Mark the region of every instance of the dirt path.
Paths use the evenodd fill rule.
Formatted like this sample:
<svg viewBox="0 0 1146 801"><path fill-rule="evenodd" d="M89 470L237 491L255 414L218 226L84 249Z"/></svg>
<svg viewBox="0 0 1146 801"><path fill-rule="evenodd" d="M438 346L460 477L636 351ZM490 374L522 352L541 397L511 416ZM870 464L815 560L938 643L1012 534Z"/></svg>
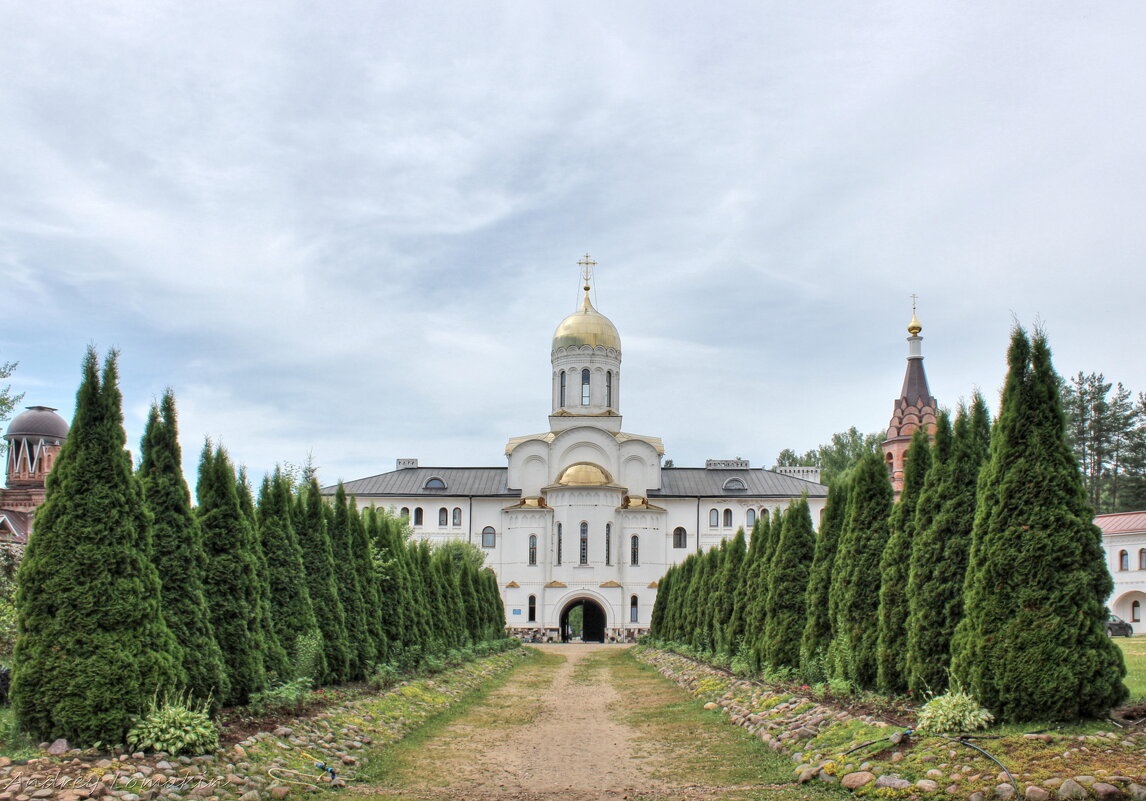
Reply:
<svg viewBox="0 0 1146 801"><path fill-rule="evenodd" d="M747 744L742 733L702 710L677 688L628 659L624 645L536 645L541 654L518 668L505 684L492 690L447 723L413 735L390 755L375 786L355 788L354 793L380 798L444 801L585 801L717 799L776 797L774 781L790 782L790 763L744 767L747 762L772 759L756 741ZM802 790L785 798L807 797Z"/></svg>

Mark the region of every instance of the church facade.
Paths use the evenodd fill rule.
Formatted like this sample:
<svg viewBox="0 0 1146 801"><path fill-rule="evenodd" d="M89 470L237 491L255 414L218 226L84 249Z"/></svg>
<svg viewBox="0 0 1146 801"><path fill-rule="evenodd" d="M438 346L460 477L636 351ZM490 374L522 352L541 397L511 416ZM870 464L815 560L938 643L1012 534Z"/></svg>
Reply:
<svg viewBox="0 0 1146 801"><path fill-rule="evenodd" d="M486 565L497 573L510 632L529 640L566 639L569 614L579 606L583 611L585 640L629 641L647 631L658 584L667 569L692 553L709 549L805 495L817 524L828 492L814 468L759 469L742 460L708 460L703 468L668 467L663 464L664 446L658 437L628 433L622 429L622 347L618 330L591 302L588 273L580 308L559 323L552 339L549 425L547 431L508 439L504 467L421 467L415 459L399 459L395 470L344 484L361 508L375 505L408 517L415 535L437 543L455 539L470 542L487 552Z"/></svg>

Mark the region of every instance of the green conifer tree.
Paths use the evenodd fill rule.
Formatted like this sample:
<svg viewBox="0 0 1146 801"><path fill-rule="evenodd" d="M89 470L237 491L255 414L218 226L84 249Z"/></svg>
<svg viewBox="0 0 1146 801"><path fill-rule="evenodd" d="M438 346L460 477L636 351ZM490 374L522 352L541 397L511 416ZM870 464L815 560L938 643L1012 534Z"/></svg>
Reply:
<svg viewBox="0 0 1146 801"><path fill-rule="evenodd" d="M846 522L839 542L829 600L833 615L833 639L829 649L829 658L834 676L845 679L864 689L875 689L877 669L877 621L880 580L880 559L888 537L888 521L893 493L883 461L878 454L868 453L858 462L852 474Z"/></svg>
<svg viewBox="0 0 1146 801"><path fill-rule="evenodd" d="M254 559L255 577L253 585L255 594L255 614L250 626L257 632L262 646L263 663L267 682L290 680L293 671L291 658L275 630L271 609L271 591L268 566L262 545L252 491L244 466L236 471L227 463L219 468L229 474L235 487L242 519L246 528ZM215 458L226 461L220 451Z"/></svg>
<svg viewBox="0 0 1146 801"><path fill-rule="evenodd" d="M325 647L307 587L306 572L290 513L291 497L289 482L277 467L274 476L265 476L258 498L257 513L260 542L266 562L271 604L270 608L272 625L277 638L292 656L292 678L297 678L301 672L308 677L317 678L326 674ZM318 639L317 653L306 653L308 645Z"/></svg>
<svg viewBox="0 0 1146 801"><path fill-rule="evenodd" d="M775 555L777 544L783 530L785 512L777 508L771 517L771 523L763 525L761 532L763 539L758 561L749 580L749 595L745 621L744 642L748 644L752 668L759 670L763 665L763 638L767 623L768 605L768 591L772 581L772 561Z"/></svg>
<svg viewBox="0 0 1146 801"><path fill-rule="evenodd" d="M678 565L671 565L659 582L656 597L650 619L649 636L656 639L665 639L665 610L672 602L672 598L674 578L678 570Z"/></svg>
<svg viewBox="0 0 1146 801"><path fill-rule="evenodd" d="M122 742L135 716L145 712L156 689L175 689L185 680L174 638L163 619L159 576L150 560L150 519L125 444L115 350L109 352L100 375L97 354L90 347L85 357L73 424L47 482L47 497L36 513L35 526L19 570L16 599L19 635L15 646L11 697L17 725L39 739L67 738L74 746Z"/></svg>
<svg viewBox="0 0 1146 801"><path fill-rule="evenodd" d="M806 624L806 598L809 575L814 556L815 540L810 511L806 497L791 503L784 515L781 536L776 548L770 571L771 583L767 590L766 611L766 622L762 638L761 661L766 664L795 668L799 666L801 637Z"/></svg>
<svg viewBox="0 0 1146 801"><path fill-rule="evenodd" d="M722 561L721 578L714 594L714 604L717 611L713 624L714 648L719 653L730 657L735 653L729 638L731 621L735 607L737 587L747 551L745 532L742 526L728 545Z"/></svg>
<svg viewBox="0 0 1146 801"><path fill-rule="evenodd" d="M826 679L825 661L828 648L832 638L832 618L830 610L829 594L835 567L835 560L839 538L845 523L850 483L847 476L841 476L830 486L819 529L815 542L815 550L809 576L805 600L806 620L801 642L801 663L807 675L813 679Z"/></svg>
<svg viewBox="0 0 1146 801"><path fill-rule="evenodd" d="M368 639L363 655L367 662L376 661L380 662L389 660L392 648L387 633L387 619L402 612L384 607L380 586L380 578L375 561L375 549L380 513L373 506L358 512L355 498L347 498L346 505L349 511L352 558L358 578L363 610L363 623Z"/></svg>
<svg viewBox="0 0 1146 801"><path fill-rule="evenodd" d="M325 506L317 480L313 475L296 498L295 528L301 551L307 579L307 588L323 638L326 672L320 679L324 683L341 683L350 680L350 648L345 613L336 579L337 575L330 534L323 511Z"/></svg>
<svg viewBox="0 0 1146 801"><path fill-rule="evenodd" d="M746 621L751 603L751 593L754 586L752 579L758 569L763 551L767 521L766 517L759 517L754 523L747 550L737 580L732 609L726 628L724 638L730 653L735 654L740 652L746 626Z"/></svg>
<svg viewBox="0 0 1146 801"><path fill-rule="evenodd" d="M1033 342L1016 326L1008 353L1008 369L999 417L992 432L989 462L981 477L970 559L964 590L964 616L957 626L952 655L952 678L1004 721L1065 720L1101 717L1127 696L1121 650L1105 635L1105 599L1112 589L1099 529L1095 526L1076 461L1067 443L1059 387L1044 333L1036 332Z"/></svg>
<svg viewBox="0 0 1146 801"><path fill-rule="evenodd" d="M891 532L880 560L881 580L877 632L877 688L884 694L901 694L907 691L907 620L909 612L907 587L912 550L916 535L916 515L920 498L931 461L929 435L923 428L916 428L905 456L904 480L900 498L893 508L889 524Z"/></svg>
<svg viewBox="0 0 1146 801"><path fill-rule="evenodd" d="M182 473L174 396L168 389L160 402L151 407L141 447L142 457L139 475L147 505L152 515L152 559L161 580L163 615L178 644L189 695L201 701L210 700L214 708L229 695L229 683L222 653L215 638L203 585L206 562L202 533L191 508L190 493Z"/></svg>

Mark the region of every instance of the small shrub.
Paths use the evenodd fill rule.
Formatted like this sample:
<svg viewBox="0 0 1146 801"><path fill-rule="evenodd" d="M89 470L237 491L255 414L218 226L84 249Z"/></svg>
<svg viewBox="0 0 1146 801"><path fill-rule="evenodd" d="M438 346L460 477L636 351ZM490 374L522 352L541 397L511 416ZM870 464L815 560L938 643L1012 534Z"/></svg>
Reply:
<svg viewBox="0 0 1146 801"><path fill-rule="evenodd" d="M126 736L127 744L132 751L163 751L173 755L188 753L200 754L212 752L218 745L219 730L208 714L209 701L200 703L191 700L184 695L165 699L161 705L154 698L150 710L143 718L138 720Z"/></svg>
<svg viewBox="0 0 1146 801"><path fill-rule="evenodd" d="M918 715L918 728L934 732L966 732L986 728L994 719L992 714L980 706L976 699L959 689L954 689L934 697L920 708Z"/></svg>
<svg viewBox="0 0 1146 801"><path fill-rule="evenodd" d="M319 631L315 630L299 636L296 640L293 657L293 671L295 678L317 678L318 668L323 655L323 640L322 635Z"/></svg>
<svg viewBox="0 0 1146 801"><path fill-rule="evenodd" d="M422 665L424 671L431 674L438 673L445 669L446 665L446 660L440 655L435 654L424 657Z"/></svg>
<svg viewBox="0 0 1146 801"><path fill-rule="evenodd" d="M301 677L288 682L277 683L261 693L253 694L248 708L255 714L264 714L269 712L282 711L300 712L305 705L312 687L312 679L305 677Z"/></svg>
<svg viewBox="0 0 1146 801"><path fill-rule="evenodd" d="M400 673L395 665L388 663L382 663L374 666L368 678L369 687L377 691L388 689L397 683Z"/></svg>

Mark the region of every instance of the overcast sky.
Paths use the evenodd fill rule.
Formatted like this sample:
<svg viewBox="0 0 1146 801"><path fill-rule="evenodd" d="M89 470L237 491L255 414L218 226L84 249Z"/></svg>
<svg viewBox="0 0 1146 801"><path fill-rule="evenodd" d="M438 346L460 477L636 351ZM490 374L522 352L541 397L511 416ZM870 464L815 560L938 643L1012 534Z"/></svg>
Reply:
<svg viewBox="0 0 1146 801"><path fill-rule="evenodd" d="M148 405L168 385L176 391L189 479L205 435L220 441L255 474L312 453L324 483L390 471L397 457L418 457L423 465L503 465L506 438L548 430L551 334L578 302L578 258L588 251L597 262L595 300L623 337L624 430L661 437L678 467L738 456L770 467L781 448L810 449L851 424L870 432L886 427L903 376L911 293L917 293L932 392L948 406L980 387L995 406L1011 323L1044 323L1061 373L1093 370L1146 391L1141 310L1146 293L1146 3L1085 3L439 2L0 2L0 361L20 361L11 388L71 418L84 347L119 347L129 446L136 452Z"/></svg>

